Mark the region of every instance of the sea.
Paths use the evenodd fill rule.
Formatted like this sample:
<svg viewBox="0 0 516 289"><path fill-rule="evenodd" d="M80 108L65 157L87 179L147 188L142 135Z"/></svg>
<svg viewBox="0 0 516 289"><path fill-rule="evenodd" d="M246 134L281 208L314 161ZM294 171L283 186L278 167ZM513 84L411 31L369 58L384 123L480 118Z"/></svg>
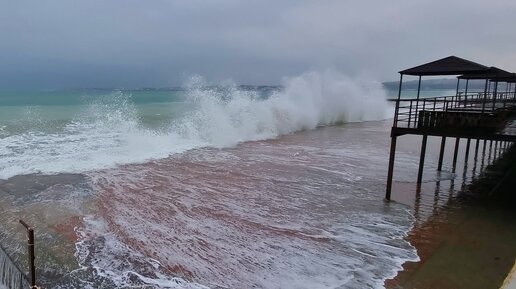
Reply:
<svg viewBox="0 0 516 289"><path fill-rule="evenodd" d="M21 218L35 228L37 282L46 288L384 288L384 281L395 276L404 262L420 260L417 251L406 238L415 221L414 210L402 202L384 202L384 196L393 106L388 100L397 93L385 90L380 83L363 78L353 78L334 72L313 72L287 78L279 86L242 86L229 82L212 84L196 76L180 87L163 89L106 89L0 90L0 244L24 273L28 275L25 230L17 221ZM416 177L419 154L419 142L409 142L399 148L395 178L396 183L413 183ZM433 182L434 174L425 177ZM454 178L449 174L440 178Z"/></svg>

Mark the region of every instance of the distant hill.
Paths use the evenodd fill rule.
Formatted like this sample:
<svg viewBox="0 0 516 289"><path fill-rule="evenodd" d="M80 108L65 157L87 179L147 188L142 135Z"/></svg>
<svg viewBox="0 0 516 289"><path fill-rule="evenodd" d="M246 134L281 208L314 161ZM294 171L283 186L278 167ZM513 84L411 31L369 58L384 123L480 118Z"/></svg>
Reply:
<svg viewBox="0 0 516 289"><path fill-rule="evenodd" d="M456 89L457 79L444 78L440 79L430 79L421 81L421 89ZM470 81L468 85L468 89L484 89L484 80L479 80L481 81L475 80L477 81ZM418 80L413 80L409 81L403 81L403 89L417 89L418 84ZM399 81L394 81L390 82L384 82L383 85L386 88L390 90L397 90L399 85ZM466 81L462 80L459 86L463 89L465 86Z"/></svg>

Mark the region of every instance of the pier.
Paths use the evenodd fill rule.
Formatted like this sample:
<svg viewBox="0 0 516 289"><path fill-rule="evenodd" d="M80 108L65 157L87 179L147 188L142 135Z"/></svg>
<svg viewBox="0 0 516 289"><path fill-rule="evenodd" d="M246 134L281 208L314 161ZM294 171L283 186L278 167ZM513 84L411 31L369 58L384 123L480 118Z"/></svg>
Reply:
<svg viewBox="0 0 516 289"><path fill-rule="evenodd" d="M450 138L455 142L452 164L452 172L455 172L456 163L461 139L466 139L465 155L472 153L478 154L480 141L483 141L483 150L489 141L489 146L502 147L511 146L516 140L516 125L514 121L516 117L516 74L494 67L487 66L454 56L444 58L398 72L400 76L398 96L396 101L393 124L391 131L391 141L385 197L386 201L391 199L391 193L395 159L397 138L409 134L422 136L421 148L418 173L416 183L420 185L423 177L427 142L428 136L441 137L441 143L437 170L441 171L444 157L446 140ZM456 94L449 96L421 97L421 81L423 76L457 76ZM413 98L402 98L403 80L404 76L414 76L418 78L418 87ZM482 91L467 91L470 80L484 81L484 87ZM470 152L470 147L474 142L474 152ZM460 82L465 83L465 88L461 89Z"/></svg>

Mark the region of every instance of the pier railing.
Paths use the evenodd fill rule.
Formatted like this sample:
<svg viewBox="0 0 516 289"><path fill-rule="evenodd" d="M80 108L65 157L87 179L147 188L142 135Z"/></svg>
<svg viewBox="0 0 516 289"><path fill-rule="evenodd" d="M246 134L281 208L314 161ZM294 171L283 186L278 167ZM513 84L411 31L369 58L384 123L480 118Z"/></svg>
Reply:
<svg viewBox="0 0 516 289"><path fill-rule="evenodd" d="M466 120L474 118L478 119L485 116L487 120L494 115L498 113L516 108L516 99L514 93L498 93L495 95L491 93L460 93L456 95L420 98L413 98L396 100L396 109L395 114L394 127L401 128L421 128L428 125L437 124L445 125L450 117L455 119L459 116ZM481 125L484 123L476 123L476 125Z"/></svg>
<svg viewBox="0 0 516 289"><path fill-rule="evenodd" d="M20 224L26 229L29 260L29 276L26 275L14 261L14 260L0 244L0 288L15 289L37 289L36 282L35 264L34 243L34 229L22 220L19 220Z"/></svg>
<svg viewBox="0 0 516 289"><path fill-rule="evenodd" d="M30 287L29 278L25 274L14 261L12 258L0 244L0 288L5 287L9 289L28 289L32 287Z"/></svg>

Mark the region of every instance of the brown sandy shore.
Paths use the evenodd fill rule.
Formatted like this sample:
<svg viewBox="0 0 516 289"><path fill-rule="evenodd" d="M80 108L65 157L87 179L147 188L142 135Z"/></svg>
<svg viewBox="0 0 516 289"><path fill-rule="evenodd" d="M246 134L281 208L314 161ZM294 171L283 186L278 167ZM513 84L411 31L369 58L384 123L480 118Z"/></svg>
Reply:
<svg viewBox="0 0 516 289"><path fill-rule="evenodd" d="M470 184L461 188L456 194L450 193L446 205L434 210L428 218L419 221L416 215L416 223L407 238L416 248L421 261L417 262L407 262L395 278L384 282L387 289L416 288L422 289L431 288L499 288L514 264L516 256L516 151L512 149L500 160L487 168L484 173ZM432 194L432 192L422 187L420 194ZM439 183L435 192L436 197L439 192ZM401 202L406 201L400 196ZM447 184L440 184L442 188Z"/></svg>
<svg viewBox="0 0 516 289"><path fill-rule="evenodd" d="M401 181L395 184L393 201L408 204L416 222L407 239L417 248L421 261L404 264L404 269L395 279L385 282L388 289L413 288L499 288L514 262L516 254L516 206L514 190L516 186L516 149L509 153L500 162L487 166L492 153L489 147L484 168L484 161L473 162L471 152L468 171L483 167L483 175L463 176L460 167L452 181L445 171L440 182L435 181L432 158L428 158L428 170L424 172L426 180L419 194L415 193L415 184ZM52 176L33 175L13 178L0 182L0 220L5 223L9 232L16 232L11 236L0 235L0 242L10 245L18 258L21 267L26 267L25 234L17 220L22 218L37 228L37 249L38 263L46 265L37 267L38 280L42 285L60 283L64 289L79 277L69 273L79 267L75 256L76 228L81 227L82 215L97 212L98 204L93 190L83 175L61 174ZM408 142L401 142L400 146L406 145L405 151L411 154L416 142L407 137ZM369 197L381 204L381 193ZM70 187L79 188L76 193L70 195ZM429 146L429 155L432 148L438 148L438 143ZM374 138L368 139L371 143L380 142ZM176 167L177 162L170 162L169 166ZM368 130L359 130L368 134ZM364 140L357 137L357 142ZM157 187L158 193L163 188ZM303 136L298 134L291 137ZM298 139L292 141L297 144Z"/></svg>

